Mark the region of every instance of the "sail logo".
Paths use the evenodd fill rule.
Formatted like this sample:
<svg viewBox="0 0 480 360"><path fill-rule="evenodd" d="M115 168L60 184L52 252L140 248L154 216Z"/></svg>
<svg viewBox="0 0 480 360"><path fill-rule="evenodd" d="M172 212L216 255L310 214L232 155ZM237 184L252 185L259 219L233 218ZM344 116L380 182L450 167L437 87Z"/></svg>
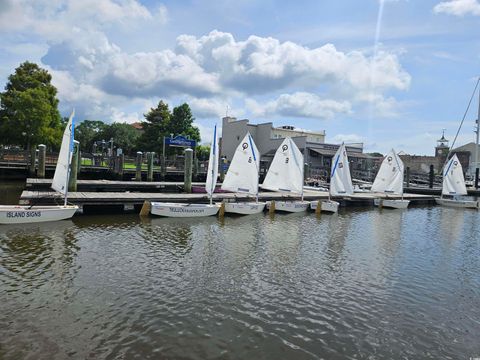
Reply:
<svg viewBox="0 0 480 360"><path fill-rule="evenodd" d="M245 150L249 147L247 143L246 142L242 144L242 149Z"/></svg>
<svg viewBox="0 0 480 360"><path fill-rule="evenodd" d="M339 162L338 166L339 168L343 168L343 162Z"/></svg>
<svg viewBox="0 0 480 360"><path fill-rule="evenodd" d="M288 145L283 145L282 148L283 153L284 152L288 150Z"/></svg>
<svg viewBox="0 0 480 360"><path fill-rule="evenodd" d="M393 159L390 155L387 159L388 162L392 162Z"/></svg>

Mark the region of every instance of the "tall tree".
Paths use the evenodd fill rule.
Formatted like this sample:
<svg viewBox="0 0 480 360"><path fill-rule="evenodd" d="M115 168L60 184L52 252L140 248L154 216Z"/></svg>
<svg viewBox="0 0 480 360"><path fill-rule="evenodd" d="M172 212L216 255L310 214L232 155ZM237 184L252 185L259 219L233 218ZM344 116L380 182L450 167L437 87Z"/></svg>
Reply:
<svg viewBox="0 0 480 360"><path fill-rule="evenodd" d="M156 108L151 108L147 114L144 114L145 120L142 124L143 129L143 133L139 139L138 147L144 151L153 151L158 154L162 154L163 140L163 136L170 136L169 128L171 115L167 104L161 100Z"/></svg>
<svg viewBox="0 0 480 360"><path fill-rule="evenodd" d="M79 124L75 128L75 139L80 142L80 145L83 151L92 151L93 146L93 142L104 139L103 134L108 125L101 121L88 120L84 120Z"/></svg>
<svg viewBox="0 0 480 360"><path fill-rule="evenodd" d="M104 129L101 134L102 138L105 138L106 140L113 139L114 144L117 148L121 148L125 154L131 153L135 149L139 135L136 129L129 124L123 123L113 123L110 125L106 125Z"/></svg>
<svg viewBox="0 0 480 360"><path fill-rule="evenodd" d="M193 126L193 122L195 119L192 114L189 104L185 103L181 105L174 108L169 126L169 131L175 135L183 135L198 142L200 141L200 133L197 127Z"/></svg>
<svg viewBox="0 0 480 360"><path fill-rule="evenodd" d="M27 61L21 64L9 77L4 92L0 94L0 143L7 145L20 145L28 149L32 146L42 143L58 148L61 142L62 130L61 118L58 109L57 89L51 83L51 76L47 70L41 68L36 64Z"/></svg>

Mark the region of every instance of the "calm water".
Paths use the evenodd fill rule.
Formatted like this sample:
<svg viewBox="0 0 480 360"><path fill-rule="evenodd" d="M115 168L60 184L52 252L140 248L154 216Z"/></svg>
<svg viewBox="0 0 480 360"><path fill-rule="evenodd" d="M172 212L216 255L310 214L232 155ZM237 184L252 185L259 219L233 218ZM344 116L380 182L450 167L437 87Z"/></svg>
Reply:
<svg viewBox="0 0 480 360"><path fill-rule="evenodd" d="M412 208L407 211L349 210L334 216L296 215L226 218L223 222L213 217L196 220L152 219L142 222L135 216L79 217L71 221L20 227L0 226L0 359L132 359L180 358L185 359L409 359L465 359L480 355L480 213L436 207L432 208Z"/></svg>

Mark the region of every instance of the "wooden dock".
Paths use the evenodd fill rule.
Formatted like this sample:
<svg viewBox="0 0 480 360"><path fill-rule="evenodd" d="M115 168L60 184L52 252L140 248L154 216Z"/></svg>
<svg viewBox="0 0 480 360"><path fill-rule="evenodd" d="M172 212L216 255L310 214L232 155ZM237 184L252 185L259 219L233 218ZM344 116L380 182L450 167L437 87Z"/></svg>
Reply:
<svg viewBox="0 0 480 360"><path fill-rule="evenodd" d="M81 192L125 192L129 191L138 192L176 192L183 191L184 182L170 182L122 181L100 180L77 180L77 190ZM32 191L39 190L49 191L52 183L52 179L46 179L28 178L26 181L26 189ZM192 186L204 186L206 183L197 182L193 182Z"/></svg>
<svg viewBox="0 0 480 360"><path fill-rule="evenodd" d="M139 211L145 200L150 201L192 203L207 203L209 200L206 194L167 193L163 192L113 192L75 192L69 193L68 198L69 202L78 206L86 213L91 211L98 212L108 212ZM62 201L55 192L47 191L39 191L25 190L21 195L20 200L20 204L33 205L42 205L59 203ZM372 206L376 194L364 193L355 193L354 195L336 199L340 202L342 206ZM229 201L245 201L252 198L247 196L233 193L214 193L213 198L214 202ZM287 193L267 192L261 192L259 196L260 201L299 199ZM433 196L416 194L405 194L403 198L411 200L412 205L430 204L434 202ZM310 201L319 200L328 198L328 193L320 191L305 191L304 195L304 199Z"/></svg>

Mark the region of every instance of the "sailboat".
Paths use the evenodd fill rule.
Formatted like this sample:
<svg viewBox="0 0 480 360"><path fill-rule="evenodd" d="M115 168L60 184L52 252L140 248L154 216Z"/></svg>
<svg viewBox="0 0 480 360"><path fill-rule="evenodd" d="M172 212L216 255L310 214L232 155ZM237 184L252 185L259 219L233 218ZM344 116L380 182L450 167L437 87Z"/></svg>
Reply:
<svg viewBox="0 0 480 360"><path fill-rule="evenodd" d="M61 220L71 218L78 209L78 206L67 204L69 176L70 174L70 165L73 151L74 131L74 112L73 110L63 134L62 142L60 152L58 158L52 185L52 189L56 191L64 196L64 205L44 205L40 206L30 205L0 205L0 224L13 224L34 223Z"/></svg>
<svg viewBox="0 0 480 360"><path fill-rule="evenodd" d="M458 196L467 195L467 192L464 178L462 166L456 154L454 154L450 160L446 164L443 171L443 176L442 193L441 197L435 199L437 204L445 206L463 208L472 208L476 209L480 208L480 201L462 200L455 198ZM452 196L452 198L444 198L444 196Z"/></svg>
<svg viewBox="0 0 480 360"><path fill-rule="evenodd" d="M375 205L389 208L404 209L408 207L410 200L403 200L403 190L404 164L400 158L393 149L392 149L383 160L378 173L371 188L371 192L381 193L385 194L386 198L377 198L373 201ZM401 195L401 199L389 199L387 195Z"/></svg>
<svg viewBox="0 0 480 360"><path fill-rule="evenodd" d="M247 215L260 213L264 210L266 203L258 201L259 171L260 160L257 148L250 133L247 133L238 146L236 150L229 168L221 187L221 189L244 194L252 195L256 197L256 202L225 202L225 212Z"/></svg>
<svg viewBox="0 0 480 360"><path fill-rule="evenodd" d="M207 178L205 188L210 200L210 204L179 203L157 202L151 202L151 206L150 213L154 215L170 217L200 217L216 215L220 208L220 204L214 203L212 198L215 188L218 175L218 165L219 159L218 138L217 127L215 124L213 140L210 149L210 153L207 172Z"/></svg>
<svg viewBox="0 0 480 360"><path fill-rule="evenodd" d="M313 210L316 210L318 206L321 206L321 211L335 213L338 211L339 203L330 199L333 196L337 196L352 195L354 192L350 173L348 157L345 145L343 142L332 159L332 166L330 180L329 198L325 201L312 201L310 205Z"/></svg>
<svg viewBox="0 0 480 360"><path fill-rule="evenodd" d="M304 168L303 155L294 142L290 137L286 137L276 152L261 188L279 192L286 192L301 195L301 200L281 201L275 201L275 210L287 212L300 212L308 210L309 202L303 200ZM269 210L273 203L267 202L267 207Z"/></svg>

